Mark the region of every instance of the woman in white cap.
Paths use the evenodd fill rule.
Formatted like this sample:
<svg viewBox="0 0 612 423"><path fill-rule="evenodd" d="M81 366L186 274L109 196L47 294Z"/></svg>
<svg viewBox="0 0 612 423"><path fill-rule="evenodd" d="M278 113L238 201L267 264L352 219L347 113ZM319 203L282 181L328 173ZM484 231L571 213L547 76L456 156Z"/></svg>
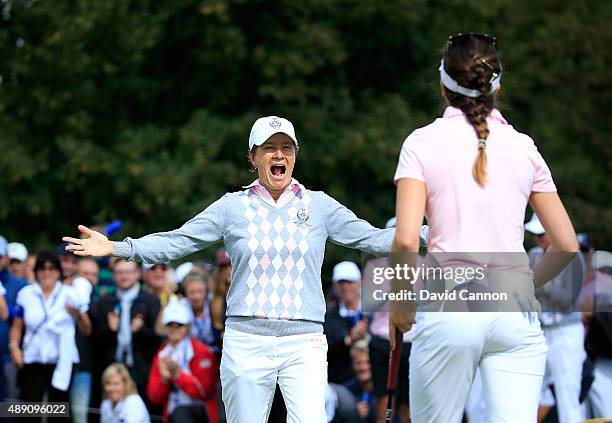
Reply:
<svg viewBox="0 0 612 423"><path fill-rule="evenodd" d="M252 127L249 139L249 158L259 177L241 191L227 194L177 230L149 235L139 239L126 238L123 242L110 242L106 237L83 226L78 229L87 236L83 239L65 237L73 245L67 248L79 255L113 255L151 263L169 262L223 240L232 263L232 281L228 294L221 371L222 393L229 423L266 422L277 381L281 389L287 408L289 422L325 422L324 397L327 375L326 351L327 345L322 327L325 311L325 305L320 276L326 241L376 254L389 252L394 230L381 230L358 218L348 209L324 193L307 189L292 177L298 151L298 143L292 123L282 117L268 116L257 120Z"/></svg>
<svg viewBox="0 0 612 423"><path fill-rule="evenodd" d="M495 107L495 93L499 87L502 70L495 39L487 35L469 33L450 37L444 51L440 72L442 93L448 104L443 116L427 126L414 131L403 144L395 179L397 186L397 226L393 251L407 254L403 259L414 266L419 245L419 228L426 213L430 229L428 243L428 254L444 253L450 266L463 265L467 252L519 253L526 259L523 243L523 223L527 202L537 212L551 239L549 252L577 252L578 246L571 222L557 194L549 169L531 139L513 129ZM455 423L460 421L476 369L480 369L489 422L535 423L546 358L546 344L537 318L527 308L524 313L508 312L469 313L417 312L410 361L410 395L411 421L415 423ZM522 277L509 281L513 288L520 286L533 299L534 284L540 286L565 267L573 254L562 257L546 254L531 274L528 267ZM395 328L407 332L415 321L411 304L394 303L390 317L391 344L395 343Z"/></svg>
<svg viewBox="0 0 612 423"><path fill-rule="evenodd" d="M166 327L167 343L163 345L154 358L149 377L147 393L152 403L164 406L164 422L216 422L218 417L216 384L218 379L218 367L216 357L209 347L191 337L192 312L184 303L174 297L164 309L161 323Z"/></svg>

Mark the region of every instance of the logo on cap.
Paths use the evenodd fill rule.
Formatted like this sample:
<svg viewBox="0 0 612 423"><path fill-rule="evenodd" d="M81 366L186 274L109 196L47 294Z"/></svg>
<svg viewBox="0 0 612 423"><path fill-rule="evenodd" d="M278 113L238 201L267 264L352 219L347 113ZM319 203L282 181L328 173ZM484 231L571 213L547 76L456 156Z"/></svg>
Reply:
<svg viewBox="0 0 612 423"><path fill-rule="evenodd" d="M273 117L271 123L270 121L270 126L275 129L276 129L280 128L281 124L277 117Z"/></svg>

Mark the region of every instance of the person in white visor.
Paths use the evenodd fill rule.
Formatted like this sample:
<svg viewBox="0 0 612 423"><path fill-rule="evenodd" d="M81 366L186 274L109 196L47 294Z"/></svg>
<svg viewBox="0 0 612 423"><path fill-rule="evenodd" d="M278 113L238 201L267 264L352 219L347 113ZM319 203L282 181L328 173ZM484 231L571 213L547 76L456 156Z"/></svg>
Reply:
<svg viewBox="0 0 612 423"><path fill-rule="evenodd" d="M525 273L514 272L518 277L508 282L510 287L528 295L513 302L519 312L488 311L484 312L427 312L418 307L410 357L409 386L411 419L412 423L460 423L476 370L480 369L487 416L489 423L535 423L546 360L546 343L538 320L534 288L543 284L565 267L571 256L559 266L554 257L545 255L532 274L523 245L523 223L527 202L537 212L551 239L550 252L577 252L578 246L571 222L558 196L548 167L531 139L513 129L495 107L495 94L499 88L502 70L495 38L484 34L467 33L450 37L444 51L440 72L442 94L448 105L442 117L410 134L403 144L395 177L397 188L397 227L392 251L414 268L419 247L419 230L425 215L429 223L428 255L442 257L454 267L474 265L467 258L484 252L524 258ZM390 343L394 347L396 329L406 333L415 321L414 303L393 301L390 308ZM394 291L404 287L397 279L393 284ZM427 289L430 280L417 279Z"/></svg>

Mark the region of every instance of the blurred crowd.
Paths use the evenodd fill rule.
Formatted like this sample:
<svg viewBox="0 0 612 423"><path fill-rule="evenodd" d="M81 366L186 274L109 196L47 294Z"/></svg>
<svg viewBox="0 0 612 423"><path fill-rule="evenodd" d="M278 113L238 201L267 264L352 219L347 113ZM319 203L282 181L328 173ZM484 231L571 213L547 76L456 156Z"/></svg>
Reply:
<svg viewBox="0 0 612 423"><path fill-rule="evenodd" d="M224 413L220 392L219 370L225 321L226 295L231 285L232 266L226 250L218 249L214 261L186 262L174 267L169 264L143 264L117 259L81 258L65 250L64 243L51 252L33 252L20 242L9 242L0 235L0 347L4 364L0 372L0 394L3 401L70 401L72 421L135 422L224 422ZM577 407L583 417L610 417L612 392L612 320L609 312L595 312L612 301L612 253L595 250L588 234L579 234L580 247L581 287L570 294L570 304L560 304L557 311L540 316L549 347L549 359L541 403L540 422L567 421L565 416ZM326 294L327 306L324 327L328 342L328 382L326 406L328 422L384 422L387 399L386 381L389 352L388 315L385 311L362 312L361 295L362 274L358 265L345 260L333 267L331 288ZM409 422L408 376L411 332L405 334L393 421ZM487 422L478 377L473 387L465 419L471 423ZM535 264L538 253L547 249L544 229L530 222L526 227L538 246L529 253ZM268 421L287 421L281 393L278 388ZM554 309L554 292L539 292L539 297ZM550 286L564 285L561 279Z"/></svg>

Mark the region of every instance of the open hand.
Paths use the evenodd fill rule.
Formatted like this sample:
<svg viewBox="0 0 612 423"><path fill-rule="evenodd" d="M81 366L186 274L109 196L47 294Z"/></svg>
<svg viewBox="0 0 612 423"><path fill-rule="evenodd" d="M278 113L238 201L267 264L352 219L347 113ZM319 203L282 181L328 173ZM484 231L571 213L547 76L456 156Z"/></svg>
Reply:
<svg viewBox="0 0 612 423"><path fill-rule="evenodd" d="M144 320L142 314L138 314L132 319L131 324L131 329L132 333L136 333L137 332L144 326Z"/></svg>
<svg viewBox="0 0 612 423"><path fill-rule="evenodd" d="M368 329L368 323L366 318L363 318L357 322L351 329L349 334L352 342L354 342L365 337L367 335Z"/></svg>
<svg viewBox="0 0 612 423"><path fill-rule="evenodd" d="M66 247L66 251L72 251L75 255L82 256L94 256L98 257L103 256L111 256L114 252L114 245L104 234L90 229L83 225L79 225L78 228L81 233L85 235L85 238L62 237L62 241L73 244Z"/></svg>
<svg viewBox="0 0 612 423"><path fill-rule="evenodd" d="M111 331L116 332L119 330L120 320L119 313L115 311L107 313L107 322L108 326Z"/></svg>
<svg viewBox="0 0 612 423"><path fill-rule="evenodd" d="M165 358L163 358L158 361L158 365L161 377L163 382L166 383L172 378L172 375L168 367L167 362Z"/></svg>
<svg viewBox="0 0 612 423"><path fill-rule="evenodd" d="M168 357L164 360L166 360L166 366L170 374L171 378L171 379L175 379L179 377L181 371L179 366L177 362L173 360L169 357Z"/></svg>

